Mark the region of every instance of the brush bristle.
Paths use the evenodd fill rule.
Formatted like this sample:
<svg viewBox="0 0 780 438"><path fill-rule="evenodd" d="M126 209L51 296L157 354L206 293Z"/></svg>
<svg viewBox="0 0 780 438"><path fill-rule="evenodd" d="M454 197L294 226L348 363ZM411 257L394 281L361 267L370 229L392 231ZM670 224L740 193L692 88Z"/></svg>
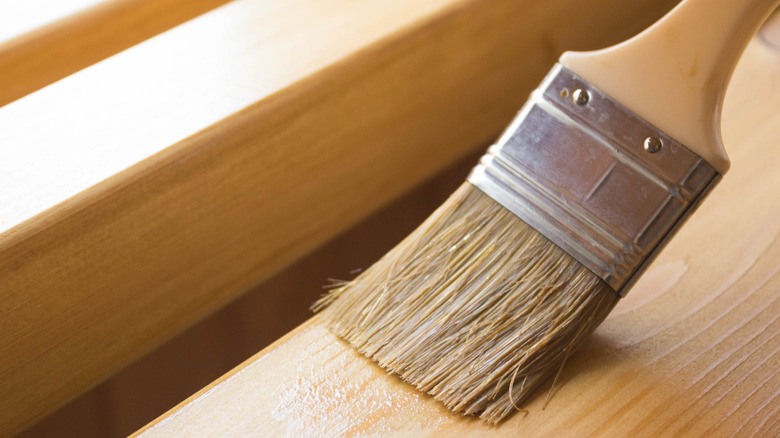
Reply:
<svg viewBox="0 0 780 438"><path fill-rule="evenodd" d="M619 298L609 286L566 253L470 183L464 183L441 207L407 238L356 279L332 291L315 304L315 310L324 309L323 318L330 329L386 369L439 400L456 413L479 416L488 422L497 423L518 409L539 385L560 371L568 357L611 311Z"/></svg>

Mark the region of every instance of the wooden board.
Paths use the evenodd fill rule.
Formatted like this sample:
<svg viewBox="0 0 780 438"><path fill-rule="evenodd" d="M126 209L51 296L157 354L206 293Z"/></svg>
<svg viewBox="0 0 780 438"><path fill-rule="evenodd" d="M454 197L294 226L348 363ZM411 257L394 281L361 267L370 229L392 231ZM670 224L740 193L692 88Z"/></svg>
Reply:
<svg viewBox="0 0 780 438"><path fill-rule="evenodd" d="M723 131L733 163L730 173L583 349L570 360L548 406L543 410L547 387L526 406L528 414L517 414L496 428L448 412L438 403L383 371L328 332L315 317L140 431L138 436L488 436L767 436L780 436L780 197L780 147L780 52L754 40L740 65L727 97Z"/></svg>
<svg viewBox="0 0 780 438"><path fill-rule="evenodd" d="M0 365L0 433L18 430L101 380L453 162L494 138L562 47L600 46L626 37L659 16L671 2L600 0L585 7L573 0L561 0L539 4L504 0L368 1L247 1L228 4L0 108ZM587 20L583 23L558 20L569 12Z"/></svg>
<svg viewBox="0 0 780 438"><path fill-rule="evenodd" d="M9 103L68 75L136 44L227 2L227 0L0 0L0 106Z"/></svg>

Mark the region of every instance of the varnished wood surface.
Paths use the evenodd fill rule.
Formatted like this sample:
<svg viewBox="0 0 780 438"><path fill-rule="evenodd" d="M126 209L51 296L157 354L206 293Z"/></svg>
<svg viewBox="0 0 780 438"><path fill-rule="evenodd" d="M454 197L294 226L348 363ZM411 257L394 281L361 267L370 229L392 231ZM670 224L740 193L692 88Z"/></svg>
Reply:
<svg viewBox="0 0 780 438"><path fill-rule="evenodd" d="M536 4L506 0L476 1L439 0L428 2L372 0L363 2L298 0L287 2L253 0L231 3L0 108L0 352L0 434L19 430L215 309L496 135L563 47L596 47L625 38L664 12L671 2L604 0L583 6L572 0ZM587 19L573 23L558 18L570 12Z"/></svg>
<svg viewBox="0 0 780 438"><path fill-rule="evenodd" d="M0 0L0 107L75 72L227 2L227 0Z"/></svg>
<svg viewBox="0 0 780 438"><path fill-rule="evenodd" d="M450 414L440 404L388 374L330 334L315 317L140 431L139 436L487 436L719 436L780 436L780 197L780 147L780 52L754 41L736 72L726 100L723 131L733 163L730 173L583 349L570 360L548 406L542 410L547 388L528 404L526 416L519 413L498 427L489 427L476 420Z"/></svg>

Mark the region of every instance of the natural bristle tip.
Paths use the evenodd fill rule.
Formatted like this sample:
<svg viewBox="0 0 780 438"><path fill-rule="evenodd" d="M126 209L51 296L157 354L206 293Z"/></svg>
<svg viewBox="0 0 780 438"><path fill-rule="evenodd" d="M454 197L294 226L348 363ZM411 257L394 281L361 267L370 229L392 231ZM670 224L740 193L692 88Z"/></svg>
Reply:
<svg viewBox="0 0 780 438"><path fill-rule="evenodd" d="M517 410L539 385L559 372L566 360L583 340L602 322L617 302L618 296L608 285L559 248L492 199L468 183L464 183L428 220L380 260L354 280L332 291L316 304L330 329L380 365L443 403L454 412L478 416L491 423L498 422Z"/></svg>

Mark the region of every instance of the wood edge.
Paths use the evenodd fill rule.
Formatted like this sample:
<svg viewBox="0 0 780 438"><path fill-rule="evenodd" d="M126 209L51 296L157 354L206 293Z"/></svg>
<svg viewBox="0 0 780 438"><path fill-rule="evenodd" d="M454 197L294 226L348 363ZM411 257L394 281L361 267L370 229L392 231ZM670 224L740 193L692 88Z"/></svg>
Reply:
<svg viewBox="0 0 780 438"><path fill-rule="evenodd" d="M201 397L216 388L236 374L253 363L282 346L319 323L320 317L316 314L309 319L250 357L221 376L182 401L140 429L134 432L130 437L137 437L150 430L154 429L157 425L173 415L178 411Z"/></svg>
<svg viewBox="0 0 780 438"><path fill-rule="evenodd" d="M154 0L108 0L85 8L50 22L40 27L0 43L0 80L8 84L0 90L0 107L14 101L105 58L111 56L224 4L231 0L164 0L155 5ZM168 7L168 13L160 15L159 10Z"/></svg>

